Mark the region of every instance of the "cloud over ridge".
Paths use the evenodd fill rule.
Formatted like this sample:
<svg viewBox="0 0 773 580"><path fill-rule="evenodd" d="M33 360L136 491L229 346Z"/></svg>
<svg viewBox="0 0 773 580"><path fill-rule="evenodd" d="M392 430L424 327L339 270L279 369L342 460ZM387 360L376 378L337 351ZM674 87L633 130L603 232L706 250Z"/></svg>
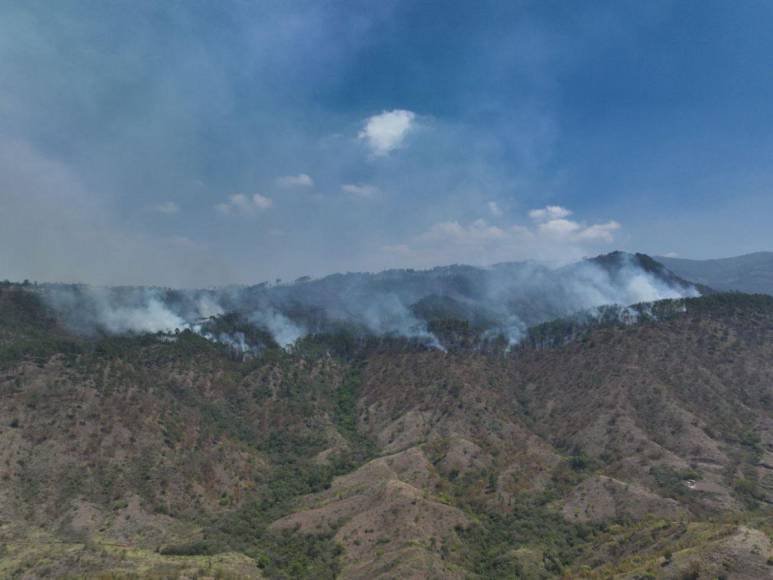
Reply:
<svg viewBox="0 0 773 580"><path fill-rule="evenodd" d="M423 267L439 264L464 263L484 265L515 260L540 259L560 262L577 259L594 251L600 251L613 242L621 225L615 221L589 225L566 218L574 212L560 206L548 206L527 212L533 224L496 225L483 218L478 218L468 222L457 220L437 222L408 241L384 246L383 251L395 258L395 263Z"/></svg>

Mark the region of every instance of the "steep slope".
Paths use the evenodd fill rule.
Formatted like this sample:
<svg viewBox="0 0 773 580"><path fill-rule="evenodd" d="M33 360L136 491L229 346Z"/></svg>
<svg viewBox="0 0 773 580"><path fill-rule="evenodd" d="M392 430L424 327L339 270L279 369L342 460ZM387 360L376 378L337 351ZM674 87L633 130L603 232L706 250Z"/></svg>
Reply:
<svg viewBox="0 0 773 580"><path fill-rule="evenodd" d="M734 291L773 294L773 252L757 252L740 256L720 259L696 260L677 258L660 257L656 259L677 274L694 282L704 284L721 291Z"/></svg>
<svg viewBox="0 0 773 580"><path fill-rule="evenodd" d="M275 529L290 529L302 534L335 533L335 538L345 549L343 576L351 578L366 578L378 575L406 578L425 578L430 570L439 578L464 578L463 571L448 565L437 552L424 546L431 539L444 543L456 538L455 529L469 525L470 519L458 508L450 506L435 495L441 479L422 451L416 447L374 459L352 473L336 479L330 489L305 499L299 511L274 523Z"/></svg>
<svg viewBox="0 0 773 580"><path fill-rule="evenodd" d="M593 325L550 348L527 343L512 349L439 351L396 339L353 344L342 336L309 337L287 352L274 346L246 359L191 332L86 340L68 335L32 293L8 287L0 292L0 329L5 339L0 362L0 576L97 575L160 577L382 578L637 577L763 577L770 574L773 475L773 297L722 294L676 302L669 315L640 322Z"/></svg>
<svg viewBox="0 0 773 580"><path fill-rule="evenodd" d="M751 570L770 572L765 560L772 554L765 533L753 531L756 556L748 556L742 542L719 539L743 536L743 530L706 523L694 528L692 523L745 515L758 525L771 515L773 480L768 464L773 445L769 435L773 396L773 299L720 295L689 301L682 317L658 323L600 328L581 340L558 349L522 349L507 357L489 357L472 353L449 355L437 352L385 354L368 357L359 407L359 425L385 453L421 453L430 460L438 476L430 497L445 499L449 504L478 514L475 524L442 528L434 532L434 545L445 562L440 577L460 568L487 577L517 573L532 575L553 574L574 562L591 562L591 567L607 570L611 559L622 576L635 567L661 573L659 558L669 550L686 552L668 562L670 576L702 567L703 573L751 574ZM309 497L310 505L284 522L315 522L298 528L312 533L338 521L349 498ZM645 533L651 534L650 557L635 561L613 553L601 560L592 556L590 546L604 544L620 534ZM383 551L374 569L402 571L400 558ZM664 520L687 526L678 543L660 524ZM712 542L720 542L729 551L724 560L701 561L714 549ZM367 535L345 540L367 545ZM410 535L393 533L390 543ZM605 528L608 523L624 523L624 528ZM541 533L530 527L539 520ZM475 538L486 538L482 547Z"/></svg>

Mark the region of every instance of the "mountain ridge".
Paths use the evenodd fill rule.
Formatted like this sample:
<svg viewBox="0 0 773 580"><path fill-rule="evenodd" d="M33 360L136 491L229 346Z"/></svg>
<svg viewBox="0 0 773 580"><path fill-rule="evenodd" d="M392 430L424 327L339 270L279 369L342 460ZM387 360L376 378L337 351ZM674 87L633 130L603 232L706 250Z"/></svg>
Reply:
<svg viewBox="0 0 773 580"><path fill-rule="evenodd" d="M542 349L526 343L511 351L439 350L398 338L345 352L332 336L310 336L288 351L274 346L249 359L234 358L223 345L186 330L170 342L151 334L84 338L51 328L45 305L22 287L0 289L0 330L18 346L0 360L0 534L6 547L0 574L145 576L150 577L390 578L605 577L683 577L687 573L755 579L769 574L771 503L773 499L773 404L771 360L773 297L724 294L670 301L688 305L644 324L591 325L573 339ZM35 346L60 331L62 340ZM635 553L620 549L634 541Z"/></svg>
<svg viewBox="0 0 773 580"><path fill-rule="evenodd" d="M243 338L263 333L284 347L307 335L344 331L370 336L408 337L442 347L434 330L438 319L454 319L485 331L492 337L503 336L510 345L522 340L528 327L608 304L627 305L667 298L694 296L711 291L686 281L645 255L617 252L554 268L534 263L510 263L488 268L454 266L423 271L393 270L377 274L336 274L317 280L305 279L297 283L211 290L187 291L137 287L103 288L51 285L33 286L66 326L85 336L191 329L250 351L263 349L261 341L247 344ZM223 324L229 316L234 324Z"/></svg>
<svg viewBox="0 0 773 580"><path fill-rule="evenodd" d="M773 252L756 252L727 258L699 260L686 259L673 257L656 257L656 259L681 276L723 291L728 291L732 290L744 292L773 294Z"/></svg>

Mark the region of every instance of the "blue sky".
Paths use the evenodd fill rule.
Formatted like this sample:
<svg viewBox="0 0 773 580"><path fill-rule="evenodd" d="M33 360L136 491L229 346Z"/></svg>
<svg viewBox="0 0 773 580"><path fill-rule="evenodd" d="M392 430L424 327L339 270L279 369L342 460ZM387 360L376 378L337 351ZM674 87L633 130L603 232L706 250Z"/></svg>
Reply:
<svg viewBox="0 0 773 580"><path fill-rule="evenodd" d="M55 1L0 2L0 278L181 285L244 283L334 272L528 259L567 260L616 249L701 258L773 249L773 169L773 36L769 32L773 6L767 2L406 2Z"/></svg>

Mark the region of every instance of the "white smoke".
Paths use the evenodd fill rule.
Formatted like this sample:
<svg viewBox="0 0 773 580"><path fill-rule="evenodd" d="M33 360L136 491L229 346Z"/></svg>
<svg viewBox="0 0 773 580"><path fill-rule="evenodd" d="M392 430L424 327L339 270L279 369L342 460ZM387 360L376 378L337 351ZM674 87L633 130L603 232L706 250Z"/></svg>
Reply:
<svg viewBox="0 0 773 580"><path fill-rule="evenodd" d="M483 334L483 339L492 339L498 336L503 336L507 339L508 349L520 343L527 334L528 327L521 319L516 316L510 316L496 327L488 330Z"/></svg>
<svg viewBox="0 0 773 580"><path fill-rule="evenodd" d="M219 303L215 301L213 297L205 295L198 299L196 303L198 312L200 318L210 318L223 315L225 311Z"/></svg>
<svg viewBox="0 0 773 580"><path fill-rule="evenodd" d="M103 308L101 322L107 331L112 334L133 333L148 333L167 332L188 327L188 323L172 312L161 302L155 298L151 298L147 303L140 307L131 307Z"/></svg>
<svg viewBox="0 0 773 580"><path fill-rule="evenodd" d="M700 296L699 292L692 286L678 286L667 282L633 264L628 261L614 277L607 271L592 263L586 263L577 269L575 276L571 280L571 292L576 299L575 310L581 310L610 304L627 305L660 300Z"/></svg>
<svg viewBox="0 0 773 580"><path fill-rule="evenodd" d="M254 324L267 330L281 347L285 349L294 344L301 338L307 334L306 330L293 322L285 315L272 308L267 309L254 312L249 316L249 320Z"/></svg>
<svg viewBox="0 0 773 580"><path fill-rule="evenodd" d="M440 304L450 304L451 311L436 316L467 319L480 330L484 339L504 335L511 346L523 340L530 326L573 314L619 304L621 322L635 322L641 311L625 307L645 302L699 296L697 289L652 266L647 269L627 254L605 256L609 263L585 261L557 268L533 263L505 264L488 268L450 267L424 271L389 271L374 275L362 274L337 275L301 283L210 290L180 291L146 288L98 288L83 286L43 286L43 295L71 328L85 334L168 333L188 329L237 352L257 354L265 345L251 344L244 332L212 330L214 321L227 313L236 313L244 323L267 332L281 348L289 348L309 333L325 333L337 328L351 328L368 335L409 338L442 350L441 340L430 331L429 318L417 315L416 304L426 299L439 299Z"/></svg>
<svg viewBox="0 0 773 580"><path fill-rule="evenodd" d="M184 317L170 309L161 290L148 288L116 289L112 288L81 286L45 286L42 295L72 329L85 334L100 332L112 334L171 332L188 328L189 324Z"/></svg>
<svg viewBox="0 0 773 580"><path fill-rule="evenodd" d="M353 319L358 319L372 332L377 335L395 335L409 337L420 337L429 335L426 328L426 324L418 320L394 293L383 296L377 296L365 303L363 308L356 310Z"/></svg>
<svg viewBox="0 0 773 580"><path fill-rule="evenodd" d="M207 340L221 344L227 347L229 351L243 360L250 357L253 358L257 357L263 349L263 345L251 344L248 342L244 333L238 331L230 334L222 332L220 333L213 333L203 330L199 327L194 327L192 330Z"/></svg>

